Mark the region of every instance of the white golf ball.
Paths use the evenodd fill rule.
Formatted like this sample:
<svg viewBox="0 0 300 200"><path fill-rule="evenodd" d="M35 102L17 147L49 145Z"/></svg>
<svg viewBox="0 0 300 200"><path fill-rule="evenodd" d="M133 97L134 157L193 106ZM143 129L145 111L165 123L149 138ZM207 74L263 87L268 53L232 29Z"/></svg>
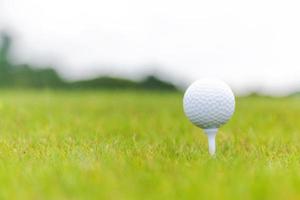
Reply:
<svg viewBox="0 0 300 200"><path fill-rule="evenodd" d="M205 129L209 129L218 128L229 120L233 114L235 109L235 99L234 95L232 91L228 85L222 81L215 79L202 79L196 81L192 84L188 88L185 93L183 103L184 111L186 115L192 123L201 128Z"/></svg>

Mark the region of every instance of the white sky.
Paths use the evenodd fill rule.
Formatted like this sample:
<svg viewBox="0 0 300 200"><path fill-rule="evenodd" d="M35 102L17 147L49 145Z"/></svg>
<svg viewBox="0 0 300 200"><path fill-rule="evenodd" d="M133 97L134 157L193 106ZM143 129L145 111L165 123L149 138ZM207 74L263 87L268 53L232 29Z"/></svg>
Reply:
<svg viewBox="0 0 300 200"><path fill-rule="evenodd" d="M109 73L131 77L135 77L153 70L153 65L158 66L154 69L167 75L174 80L188 83L196 79L207 76L213 76L221 78L229 83L236 91L240 92L250 88L258 89L270 93L283 94L300 87L300 1L252 0L253 1L227 0L193 1L187 0L109 0L105 1L94 0L0 0L0 27L12 30L16 38L14 55L18 58L19 62L27 62L39 64L55 64L64 75L73 78L92 76L97 73Z"/></svg>

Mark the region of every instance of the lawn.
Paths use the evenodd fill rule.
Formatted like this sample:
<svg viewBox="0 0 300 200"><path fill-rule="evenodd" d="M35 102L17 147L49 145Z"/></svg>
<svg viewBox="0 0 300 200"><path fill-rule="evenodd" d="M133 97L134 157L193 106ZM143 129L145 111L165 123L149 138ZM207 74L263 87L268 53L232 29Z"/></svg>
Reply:
<svg viewBox="0 0 300 200"><path fill-rule="evenodd" d="M164 199L300 199L300 98L287 98L277 99L258 97L238 98L235 114L228 124L221 128L217 138L217 158L210 158L207 149L207 139L201 130L193 126L185 117L182 110L182 94L174 93L119 91L111 92L86 92L20 91L0 91L0 199Z"/></svg>

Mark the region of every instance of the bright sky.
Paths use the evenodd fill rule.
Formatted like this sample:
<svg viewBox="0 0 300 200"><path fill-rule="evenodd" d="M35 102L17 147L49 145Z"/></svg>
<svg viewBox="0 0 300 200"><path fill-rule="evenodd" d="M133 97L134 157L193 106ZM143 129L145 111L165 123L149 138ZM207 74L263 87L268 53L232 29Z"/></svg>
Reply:
<svg viewBox="0 0 300 200"><path fill-rule="evenodd" d="M292 1L261 0L243 1L237 0L185 1L167 0L112 0L106 1L88 0L0 0L0 27L13 31L16 38L14 55L18 58L19 62L27 62L41 64L55 64L65 76L76 78L92 76L98 73L110 73L116 75L135 77L153 70L163 73L173 80L189 83L198 78L209 76L219 77L228 82L236 91L240 92L250 88L278 94L283 94L300 87L300 2L296 0Z"/></svg>

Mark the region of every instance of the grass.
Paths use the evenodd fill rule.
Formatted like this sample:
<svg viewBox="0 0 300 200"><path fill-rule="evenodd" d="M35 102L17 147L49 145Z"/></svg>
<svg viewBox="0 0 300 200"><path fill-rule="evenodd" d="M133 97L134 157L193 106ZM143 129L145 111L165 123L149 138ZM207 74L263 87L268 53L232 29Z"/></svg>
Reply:
<svg viewBox="0 0 300 200"><path fill-rule="evenodd" d="M254 97L237 99L236 113L231 121L221 129L217 137L217 158L211 158L207 151L207 139L200 129L193 126L185 117L182 110L182 94L167 93L119 92L71 92L1 91L0 96L0 199L245 199L300 199L300 98L275 99Z"/></svg>

